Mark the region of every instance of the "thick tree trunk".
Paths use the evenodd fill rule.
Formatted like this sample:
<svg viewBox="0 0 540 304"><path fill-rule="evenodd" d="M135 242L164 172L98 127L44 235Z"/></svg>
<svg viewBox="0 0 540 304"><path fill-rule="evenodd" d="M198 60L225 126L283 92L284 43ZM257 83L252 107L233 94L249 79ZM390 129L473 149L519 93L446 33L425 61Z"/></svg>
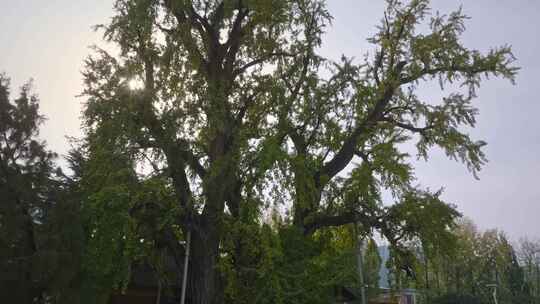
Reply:
<svg viewBox="0 0 540 304"><path fill-rule="evenodd" d="M218 304L223 303L223 290L218 269L219 247L219 235L217 229L202 230L193 231L191 242L191 256L188 276L189 280L186 303L199 304Z"/></svg>
<svg viewBox="0 0 540 304"><path fill-rule="evenodd" d="M308 218L311 213L317 211L317 207L320 203L322 190L316 187L316 182L310 174L305 173L309 172L306 166L299 160L298 168L295 169L295 196L294 209L293 224L306 233L309 233L306 229L306 218Z"/></svg>

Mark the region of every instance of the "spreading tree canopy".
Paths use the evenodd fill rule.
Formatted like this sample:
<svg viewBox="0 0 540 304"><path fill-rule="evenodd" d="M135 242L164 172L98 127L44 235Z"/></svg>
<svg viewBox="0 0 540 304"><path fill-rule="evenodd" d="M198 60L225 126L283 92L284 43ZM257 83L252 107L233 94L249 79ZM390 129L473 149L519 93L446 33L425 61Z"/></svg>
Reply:
<svg viewBox="0 0 540 304"><path fill-rule="evenodd" d="M218 303L224 300L225 279L223 260L229 261L233 269L243 269L245 260L240 258L250 248L244 240L256 240L251 233L272 205L289 216L286 223L303 238L309 239L321 229L358 222L366 234L378 231L397 249L406 241L419 238L424 242L442 242L458 213L454 207L441 201L439 193L417 187L410 155L402 151L405 143L416 145L418 158L427 158L431 148L440 147L450 158L462 161L474 175L486 161L482 148L486 143L471 138L465 130L475 126L477 110L472 103L481 81L490 75L513 80L517 70L513 65L514 58L508 45L480 51L467 49L460 40L467 17L460 10L444 15L431 11L427 0L398 1L389 0L378 30L370 39L373 52L360 61L344 56L337 61L322 57L319 52L324 43L323 35L332 18L321 0L277 0L261 1L239 0L208 1L196 0L117 0L111 22L102 26L105 39L117 48L113 53L98 48L86 62L84 124L86 132L86 150L98 168L86 177L99 183L91 202L97 217L112 218L105 210L121 212L125 220L149 201L167 209L172 220L167 220L170 235L181 238L190 231L192 235L192 257L189 270L188 294L193 303ZM415 92L423 84L457 89L441 100L423 99ZM142 202L130 191L150 181L158 185L159 199ZM93 230L92 238L120 243L122 234L112 241L99 235L119 226L109 221L109 226ZM383 193L390 193L393 201L383 203ZM231 246L224 246L225 238L232 239Z"/></svg>

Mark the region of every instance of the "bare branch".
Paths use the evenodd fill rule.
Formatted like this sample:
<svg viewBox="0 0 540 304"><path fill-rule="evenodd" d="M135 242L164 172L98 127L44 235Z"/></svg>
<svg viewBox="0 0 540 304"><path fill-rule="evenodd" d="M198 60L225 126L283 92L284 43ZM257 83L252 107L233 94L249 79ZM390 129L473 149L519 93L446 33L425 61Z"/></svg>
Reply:
<svg viewBox="0 0 540 304"><path fill-rule="evenodd" d="M426 133L424 132L431 129L435 126L431 124L424 127L418 127L408 124L397 121L392 118L388 117L384 117L380 120L383 121L388 122L403 129L405 129L415 133L419 133L423 135Z"/></svg>
<svg viewBox="0 0 540 304"><path fill-rule="evenodd" d="M165 5L176 19L178 23L181 28L177 29L175 32L181 39L188 52L188 53L192 60L199 62L204 68L207 64L207 61L201 53L198 46L196 41L192 34L192 28L194 27L198 30L202 37L200 38L205 39L204 31L201 31L202 29L200 24L196 17L192 15L189 21L187 15L186 17L186 12L175 2L172 0L164 0Z"/></svg>
<svg viewBox="0 0 540 304"><path fill-rule="evenodd" d="M233 78L241 74L247 70L249 68L256 65L262 64L267 61L273 58L274 57L282 56L287 57L293 57L296 55L285 52L277 52L273 53L269 53L258 58L233 71Z"/></svg>
<svg viewBox="0 0 540 304"><path fill-rule="evenodd" d="M243 1L238 1L238 13L234 21L230 31L228 40L225 44L225 49L227 50L224 67L228 72L232 73L237 54L240 47L241 40L244 35L244 28L246 28L241 25L249 13L249 9L243 7L241 3Z"/></svg>
<svg viewBox="0 0 540 304"><path fill-rule="evenodd" d="M319 186L323 186L322 179L324 175L326 182L332 178L347 166L347 165L353 158L360 135L370 128L379 121L380 121L387 106L394 95L394 93L398 86L393 84L391 80L387 82L384 91L372 110L362 122L360 122L344 142L342 146L330 161L325 164L316 174L317 182ZM398 76L407 62L402 61L397 64L394 73Z"/></svg>

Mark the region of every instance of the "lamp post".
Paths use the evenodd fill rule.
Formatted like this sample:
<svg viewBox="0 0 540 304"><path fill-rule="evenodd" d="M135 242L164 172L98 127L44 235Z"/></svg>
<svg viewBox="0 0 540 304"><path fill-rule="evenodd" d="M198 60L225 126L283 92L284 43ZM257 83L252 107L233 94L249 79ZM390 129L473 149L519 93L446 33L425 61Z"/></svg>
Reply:
<svg viewBox="0 0 540 304"><path fill-rule="evenodd" d="M191 230L188 230L185 248L185 255L183 272L183 276L181 293L181 297L180 304L184 304L185 302L185 298L187 282L188 269L189 261L190 250L191 236Z"/></svg>
<svg viewBox="0 0 540 304"><path fill-rule="evenodd" d="M494 301L495 304L498 304L497 295L497 284L488 284L487 287L492 287L493 289L493 293L492 293Z"/></svg>

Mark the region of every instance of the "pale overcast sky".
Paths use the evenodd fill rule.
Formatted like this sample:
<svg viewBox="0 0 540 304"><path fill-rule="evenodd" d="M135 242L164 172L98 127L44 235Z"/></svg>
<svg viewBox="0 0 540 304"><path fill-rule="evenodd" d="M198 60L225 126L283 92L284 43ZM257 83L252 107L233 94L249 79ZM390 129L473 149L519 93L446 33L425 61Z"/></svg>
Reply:
<svg viewBox="0 0 540 304"><path fill-rule="evenodd" d="M540 237L540 186L538 177L540 170L540 130L538 97L540 73L540 0L433 0L432 5L435 11L448 12L462 5L465 13L470 16L463 39L467 47L486 50L490 47L511 44L521 69L516 86L496 79L483 82L476 104L480 110L477 128L471 132L477 138L486 140L488 144L486 151L490 161L480 174L480 180L475 180L463 165L446 159L442 153L435 150L429 162L417 162L418 182L433 189L445 187L444 199L458 205L460 211L475 221L480 228L501 228L515 240L523 236ZM81 92L81 69L83 60L90 52L87 46L100 42L100 34L91 31L91 25L106 22L111 15L112 0L32 0L16 1L0 0L0 71L6 72L12 79L12 84L18 86L29 78L34 78L36 91L41 99L41 110L49 119L42 131L42 137L47 140L51 149L64 154L68 148L64 135L79 136L81 99L74 97ZM369 49L365 39L373 33L382 15L384 4L383 0L328 0L329 8L335 19L327 35L323 54L336 59L342 54L359 58ZM421 93L428 98L441 98L435 89L427 88Z"/></svg>

